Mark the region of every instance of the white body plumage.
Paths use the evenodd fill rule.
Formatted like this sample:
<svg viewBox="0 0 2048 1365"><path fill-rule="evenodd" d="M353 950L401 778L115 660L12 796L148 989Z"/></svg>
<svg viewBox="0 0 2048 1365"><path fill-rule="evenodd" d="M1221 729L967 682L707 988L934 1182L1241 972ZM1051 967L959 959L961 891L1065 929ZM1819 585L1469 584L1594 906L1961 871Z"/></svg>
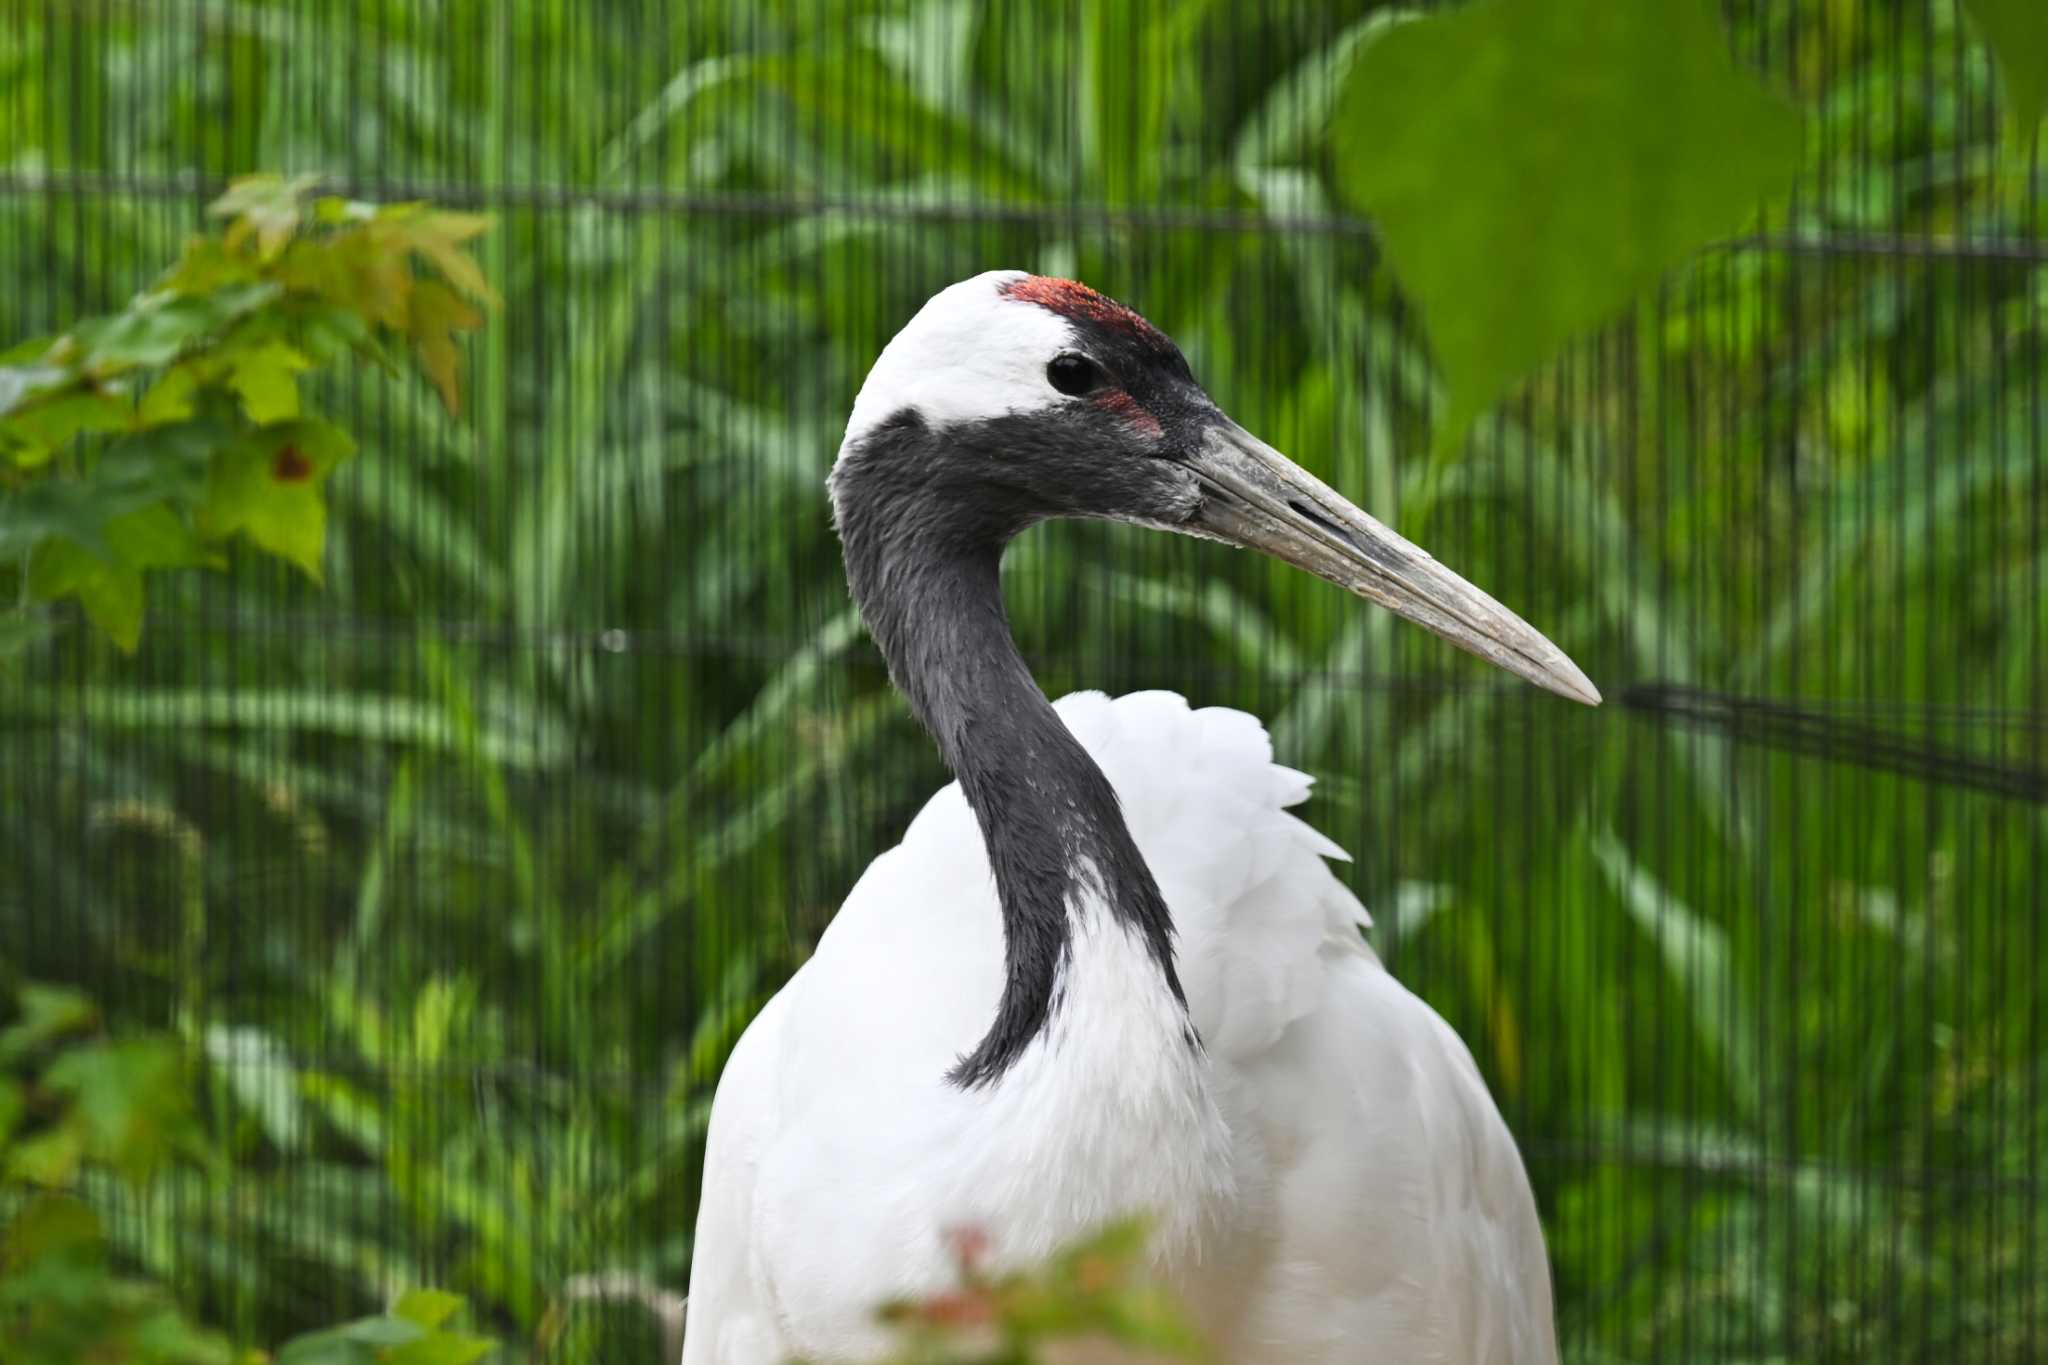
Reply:
<svg viewBox="0 0 2048 1365"><path fill-rule="evenodd" d="M1308 778L1275 764L1255 719L1155 691L1116 699L1076 693L1056 709L1109 778L1174 915L1188 1009L1205 1046L1198 1054L1177 1045L1178 1013L1149 963L1114 924L1084 924L1076 935L1059 1017L1014 1072L990 1090L961 1091L945 1072L983 1033L1004 972L1002 928L981 835L956 784L936 794L896 848L875 860L808 961L756 1021L735 1051L715 1102L691 1293L684 1365L764 1365L798 1355L821 1361L872 1359L887 1344L871 1314L880 1301L953 1283L946 1230L979 1226L996 1260L1027 1261L1119 1214L1148 1209L1163 1218L1162 1263L1227 1361L1268 1365L1347 1361L1554 1362L1548 1269L1536 1212L1516 1149L1464 1046L1435 1013L1388 975L1359 936L1366 913L1323 863L1341 851L1286 810L1309 795Z"/></svg>

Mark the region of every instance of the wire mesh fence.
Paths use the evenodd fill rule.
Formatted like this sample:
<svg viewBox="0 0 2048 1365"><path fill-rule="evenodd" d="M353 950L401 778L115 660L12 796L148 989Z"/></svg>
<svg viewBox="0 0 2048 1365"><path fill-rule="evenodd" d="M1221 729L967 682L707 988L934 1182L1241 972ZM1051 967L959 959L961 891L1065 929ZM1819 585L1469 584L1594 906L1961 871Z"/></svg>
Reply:
<svg viewBox="0 0 2048 1365"><path fill-rule="evenodd" d="M930 292L996 265L1084 278L1159 322L1232 414L1513 607L1579 659L1610 701L1586 713L1505 681L1338 592L1213 548L1091 524L1043 527L1017 545L1004 578L1019 637L1048 692L1166 688L1263 717L1280 760L1319 777L1309 819L1347 849L1380 955L1466 1038L1523 1149L1545 1218L1568 1360L2025 1360L2048 1349L2043 897L2048 523L2039 166L2002 143L1989 64L1949 0L1727 6L1737 54L1806 110L1807 165L1792 200L1532 380L1441 469L1425 458L1439 397L1418 330L1363 223L1331 193L1320 130L1369 4L1183 5L1133 54L1089 7L1001 3L457 3L0 0L0 342L50 332L143 288L234 173L323 170L345 194L477 206L496 220L479 253L505 303L470 349L472 401L455 421L410 386L367 373L321 394L361 447L335 480L323 585L266 563L152 582L142 648L121 656L65 608L24 608L46 630L0 665L0 957L23 978L82 985L119 1024L172 1030L198 1059L207 1150L134 1197L106 1188L118 1249L251 1341L361 1310L404 1283L459 1288L535 1357L619 1360L672 1352L712 1086L739 1029L812 944L846 890L945 778L850 615L821 485L866 365Z"/></svg>

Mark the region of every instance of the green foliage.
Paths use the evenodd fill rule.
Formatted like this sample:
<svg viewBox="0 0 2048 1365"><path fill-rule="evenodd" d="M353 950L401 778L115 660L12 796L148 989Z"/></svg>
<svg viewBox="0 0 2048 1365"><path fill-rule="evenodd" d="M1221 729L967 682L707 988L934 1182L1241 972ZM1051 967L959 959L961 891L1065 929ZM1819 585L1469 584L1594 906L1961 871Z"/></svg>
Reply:
<svg viewBox="0 0 2048 1365"><path fill-rule="evenodd" d="M1704 0L1619 5L1606 0L1483 0L1443 15L1386 31L1356 56L1335 129L1340 185L1370 213L1401 285L1420 307L1448 395L1438 449L1452 448L1473 418L1571 340L1612 317L1695 250L1744 226L1763 198L1788 187L1800 157L1798 117L1731 62L1714 8Z"/></svg>
<svg viewBox="0 0 2048 1365"><path fill-rule="evenodd" d="M1994 55L2003 82L2009 118L2022 145L2029 145L2043 117L2048 115L2048 12L2035 0L1962 0L1963 7L1977 24Z"/></svg>
<svg viewBox="0 0 2048 1365"><path fill-rule="evenodd" d="M92 1187L91 1173L102 1168L130 1190L145 1190L176 1153L204 1160L182 1048L160 1035L100 1036L98 1011L76 990L28 983L16 992L14 1021L0 1031L0 1300L0 1359L19 1365L262 1365L270 1355L232 1349L226 1337L191 1320L162 1285L115 1269L101 1213L75 1190ZM292 1339L274 1356L276 1365L469 1365L491 1353L494 1342L450 1327L463 1300L440 1290L413 1290L399 1297L390 1312Z"/></svg>
<svg viewBox="0 0 2048 1365"><path fill-rule="evenodd" d="M231 1365L238 1360L224 1338L191 1323L163 1288L147 1281L118 1275L109 1268L104 1233L98 1217L87 1205L70 1196L45 1193L18 1205L0 1232L0 1351L15 1365L79 1365L83 1360L118 1365Z"/></svg>
<svg viewBox="0 0 2048 1365"><path fill-rule="evenodd" d="M123 312L77 324L55 339L22 344L0 359L0 555L23 558L27 593L40 601L76 596L90 618L125 652L140 640L146 572L220 563L215 546L239 534L319 581L325 536L324 481L354 447L347 433L302 405L301 375L355 354L390 366L391 347L408 342L451 414L459 405L457 334L481 326L477 304L494 298L467 245L488 226L483 218L415 205L375 206L311 194L316 177L253 176L237 181L210 209L227 223L218 235L192 237L177 264Z"/></svg>
<svg viewBox="0 0 2048 1365"><path fill-rule="evenodd" d="M412 1290L401 1296L387 1314L361 1319L338 1327L298 1337L279 1349L274 1365L469 1365L490 1355L496 1344L490 1340L451 1330L445 1325L462 1306L461 1297L436 1290Z"/></svg>
<svg viewBox="0 0 2048 1365"><path fill-rule="evenodd" d="M4 1176L54 1189L72 1186L83 1162L102 1163L132 1183L145 1183L192 1134L187 1075L177 1047L160 1038L81 1038L73 1036L95 1024L98 1016L84 997L68 989L30 984L18 993L19 1019L0 1034L0 1065L10 1069L0 1080L0 1139L7 1142Z"/></svg>
<svg viewBox="0 0 2048 1365"><path fill-rule="evenodd" d="M884 1305L881 1318L897 1330L902 1345L880 1365L1031 1365L1044 1359L1046 1350L1070 1343L1111 1344L1133 1353L1132 1359L1208 1359L1208 1351L1173 1297L1150 1277L1146 1269L1147 1229L1141 1220L1114 1224L1060 1251L1040 1267L992 1277L982 1268L980 1235L963 1231L953 1239L960 1280L956 1288L921 1299Z"/></svg>
<svg viewBox="0 0 2048 1365"><path fill-rule="evenodd" d="M98 1036L98 1013L81 993L60 987L27 984L14 993L14 1018L0 1033L0 1358L26 1365L73 1365L88 1360L118 1365L229 1365L235 1358L224 1339L193 1324L160 1286L113 1269L100 1214L71 1192L87 1164L103 1166L135 1186L144 1183L194 1134L186 1073L178 1050L164 1039Z"/></svg>

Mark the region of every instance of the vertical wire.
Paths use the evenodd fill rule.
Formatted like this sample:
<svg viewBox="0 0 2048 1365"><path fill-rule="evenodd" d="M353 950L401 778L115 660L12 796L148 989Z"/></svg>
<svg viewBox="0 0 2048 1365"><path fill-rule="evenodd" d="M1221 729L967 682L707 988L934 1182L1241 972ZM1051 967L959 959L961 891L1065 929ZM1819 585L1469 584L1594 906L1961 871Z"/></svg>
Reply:
<svg viewBox="0 0 2048 1365"><path fill-rule="evenodd" d="M1844 964L1852 989L1830 994L1829 1038L1854 1038L1861 1011L1855 1004L1871 971L1870 955L1853 947ZM1867 99L1857 100L1859 116L1852 121L1846 173L1859 188L1873 184L1873 126L1879 113ZM1832 647L1820 653L1820 678L1811 688L1822 697L1861 695L1859 646L1852 648L1845 680L1842 649ZM1848 270L1850 325L1858 337L1871 336L1870 305L1873 275L1888 274L1859 262ZM1837 518L1829 514L1838 497L1831 486L1819 499L1819 555L1822 564L1834 561ZM1846 821L1829 821L1827 854L1833 865L1853 865L1855 831L1845 830ZM1864 1206L1872 1204L1870 1181L1852 1143L1838 1157L1851 1165L1849 1198ZM1832 765L1822 779L1828 810L1853 809L1839 790L1846 776ZM1847 1295L1860 1304L1869 1292L1862 1258L1849 1259ZM1883 457L1875 430L1865 429L1857 443L1857 455L1866 469ZM1874 25L1866 8L1857 10L1853 22L1859 50L1875 49ZM1791 695L1802 695L1811 672L1797 652L1791 655ZM1866 1094L1857 1094L1849 1127L1854 1131L1867 1130L1871 1122ZM1870 408L1875 371L1865 359L1863 393L1866 408ZM1834 1065L1866 1072L1853 1054ZM1813 1289L1817 1302L1829 1287L1819 1274ZM1830 290L1841 288L1835 270L1829 269ZM1858 1323L1858 1342L1868 1330ZM1836 1155L1824 1144L1820 1149L1825 1156ZM1816 588L1828 590L1824 579Z"/></svg>
<svg viewBox="0 0 2048 1365"><path fill-rule="evenodd" d="M1955 908L1956 945L1953 993L1957 1040L1966 1049L1977 1036L1995 1058L1996 1017L1980 1017L1974 984L1977 926L1968 892L1974 880L1972 798L1958 793L1948 798L1947 818L1929 840L1929 907L1944 900ZM1969 455L1983 430L1974 414L1996 410L1997 392L1986 369L1972 365L1971 319L1996 317L1996 301L1983 287L1989 273L1963 259L1953 265L1954 372L1961 376L1954 450ZM1971 1292L1984 1281L1994 1223L1977 1217L1976 1202L1988 1213L1997 1203L1995 1190L1974 1190L1960 1178L1967 1160L1960 1113L1951 1128L1943 1165L1950 1172L1963 1230L1959 1279ZM1947 157L1956 217L1969 237L1978 217L1965 189L1964 157L1975 141L1978 103L1970 94L1964 66L1968 45L1959 34L1950 44L1949 87L1953 93L1955 133ZM1946 603L1956 623L1970 620L1969 579L1961 565L1987 562L1966 552L1976 549L1979 501L1966 502L1942 529L1951 559L1936 549L1927 562L1935 584L1947 579ZM1947 677L1930 677L1925 691L1931 700L1945 692L1963 705L1973 701L1960 649L1953 651L1944 669L1940 650L1930 649L1930 661ZM1960 28L1963 17L1956 5L1948 16L1951 28ZM1925 723L1930 734L1942 723L1931 714ZM1929 611L1930 631L1946 612ZM1981 395L1994 405L1985 410L1976 400Z"/></svg>
<svg viewBox="0 0 2048 1365"><path fill-rule="evenodd" d="M1797 999L1803 980L1799 927L1803 910L1799 864L1801 803L1795 790L1779 796L1768 759L1756 764L1752 789L1756 794L1758 852L1751 860L1750 890L1763 921L1757 934L1759 973L1754 1025L1763 1039L1777 1038L1780 1048L1759 1047L1757 1092L1766 1145L1781 1148L1783 1169L1796 1169L1805 1153L1798 1125L1797 1087L1801 1075L1799 1026L1796 1014L1777 1003ZM1791 593L1798 590L1801 443L1795 420L1789 424L1782 473L1790 504L1781 525L1770 491L1774 481L1768 467L1757 480L1757 516L1764 562L1755 582L1744 624L1759 635L1769 617L1765 583L1784 582ZM1792 310L1786 327L1788 369L1804 383L1809 372L1805 302L1810 288L1816 295L1815 312L1827 318L1832 270L1829 261L1804 258L1788 263L1794 284L1786 293ZM1777 1274L1784 1303L1799 1304L1800 1208L1796 1197L1766 1203L1781 1212ZM1787 89L1799 90L1805 24L1797 13L1787 27L1782 79ZM1824 201L1825 187L1840 178L1830 145L1819 149L1813 197ZM1788 1313L1782 1350L1794 1357L1813 1346L1802 1339L1800 1314ZM1785 897L1774 895L1772 871L1786 849L1792 873ZM1759 1257L1757 1295L1765 1301L1771 1257ZM1809 185L1802 180L1793 191L1787 216L1799 215ZM1793 694L1797 696L1800 668L1795 658L1790 667ZM1770 1086L1769 1068L1782 1067L1782 1086ZM1772 951L1772 938L1783 932L1782 958ZM1825 57L1829 47L1823 33L1813 45ZM1778 1097L1779 1113L1770 1113L1773 1095ZM1862 187L1851 177L1852 194Z"/></svg>
<svg viewBox="0 0 2048 1365"><path fill-rule="evenodd" d="M1902 65L1909 14L1906 4L1893 8L1888 57L1893 71L1891 121L1893 155L1898 155L1904 144L1906 73ZM1907 1189L1903 1163L1898 1148L1911 1120L1902 1112L1890 1123L1881 1177L1885 1186L1884 1208L1904 1208ZM1895 1217L1884 1220L1884 1303L1903 1306L1901 1220ZM1872 544L1876 520L1889 510L1896 525L1899 509L1878 506L1884 490L1874 486L1858 492L1857 527L1860 543ZM1857 653L1858 696L1897 695L1872 652L1866 648ZM1892 1017L1904 1023L1908 1018L1905 976L1901 973L1892 977ZM1894 229L1902 233L1910 229L1905 197L1897 196L1892 209ZM1887 458L1902 467L1904 433L1895 430L1889 437ZM1896 804L1883 817L1894 829L1885 843L1890 851L1903 846L1903 832L1896 827ZM1885 869L1889 885L1902 885L1895 854L1887 853ZM1891 1359L1898 1359L1905 1348L1904 1332L1895 1332L1889 1342ZM1900 271L1901 308L1905 305L1911 266ZM1897 1046L1903 1056L1911 1042L1902 1028ZM1904 478L1893 481L1903 490Z"/></svg>
<svg viewBox="0 0 2048 1365"><path fill-rule="evenodd" d="M2043 341L2044 316L2038 266L2033 287L2028 289L2023 347L2028 388L2027 441L2033 454L2028 504L2031 622L2027 696L2042 696L2044 686L2042 604L2048 601L2048 498L2048 470L2038 455L2048 448L2048 422L2044 422ZM2048 1211L2043 1208L2043 1135L2042 1058L2048 1054L2048 992L2033 990L2028 994L2025 1057L2027 1131L2025 1188L2029 1197L2022 1235L2021 1284L2026 1286L2026 1341L2042 1341L2040 1314L2048 1269L2040 1265L2040 1250L2048 1241ZM2037 126L2030 137L2026 160L2026 236L2038 241L2042 235L2044 137ZM2042 921L2048 916L2048 892L2039 876L2026 879L2033 891L2026 916L2029 964L2043 961ZM2048 866L2048 828L2039 820L2030 822L2028 867ZM2038 754L2039 738L2032 735L2032 748Z"/></svg>
<svg viewBox="0 0 2048 1365"><path fill-rule="evenodd" d="M1901 698L1926 697L1937 643L1931 615L1924 614L1917 660L1910 648L1902 653L1900 674L1895 675L1892 694ZM1942 0L1926 0L1920 11L1922 51L1920 95L1930 120L1935 116L1942 95L1934 82L1939 52L1936 11ZM1941 1016L1942 975L1937 965L1931 972L1920 1020L1923 1067L1931 1076L1941 1064L1937 1042L1944 1025ZM1921 1178L1931 1189L1934 1170L1939 1169L1939 1131L1932 1094L1923 1101L1918 1117ZM1931 545L1942 530L1934 515L1937 471L1932 450L1924 451L1918 469L1922 510L1918 531ZM1909 831L1901 846L1909 850L1920 844L1931 868L1937 829L1934 789L1929 786L1919 799L1919 840ZM1936 1337L1930 1296L1915 1294L1919 1309L1915 1337L1922 1353L1932 1347ZM1943 267L1937 265L1923 272L1920 291L1923 306L1930 320L1940 316L1939 278ZM1921 352L1924 371L1930 376L1939 372L1939 327L1925 327ZM1902 610L1901 637L1909 640L1912 632ZM1921 1234L1925 1238L1932 1228L1923 1214ZM1899 525L1910 525L1908 516L1902 514Z"/></svg>

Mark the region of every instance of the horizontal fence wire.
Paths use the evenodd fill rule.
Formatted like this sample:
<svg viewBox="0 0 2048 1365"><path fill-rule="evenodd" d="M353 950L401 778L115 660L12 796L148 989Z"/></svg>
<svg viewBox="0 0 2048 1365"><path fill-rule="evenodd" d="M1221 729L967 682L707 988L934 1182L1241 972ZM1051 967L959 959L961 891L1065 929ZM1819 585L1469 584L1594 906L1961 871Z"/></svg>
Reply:
<svg viewBox="0 0 2048 1365"><path fill-rule="evenodd" d="M145 619L164 630L195 624L220 635L374 642L387 645L429 639L495 649L661 657L728 656L761 659L788 658L812 639L788 633L711 632L612 626L576 627L424 616L399 618L215 606L150 613ZM2048 711L2015 707L1977 706L1878 698L1793 697L1712 692L1669 682L1629 683L1615 692L1620 709L1595 711L1595 717L1610 718L1624 708L1686 728L1732 728L1734 715L1751 709L1759 715L1836 715L1965 728L2048 730ZM1219 662L1213 654L1153 654L1132 664L1209 680L1230 681L1275 674L1298 681L1312 678L1374 689L1410 689L1424 693L1482 692L1499 696L1541 698L1526 683L1482 675L1394 674L1319 664L1292 671L1268 665L1255 671ZM23 615L58 629L84 631L87 623L75 607L63 604L31 607ZM1046 666L1062 667L1100 658L1092 653L1038 649L1031 656Z"/></svg>
<svg viewBox="0 0 2048 1365"><path fill-rule="evenodd" d="M1307 216L1154 206L1117 206L1076 201L1053 204L1002 203L985 200L928 200L906 197L804 195L568 185L486 185L454 181L331 179L321 182L330 193L372 200L426 201L467 208L521 208L550 211L589 210L625 216L791 218L819 215L908 223L1009 225L1110 230L1321 236L1373 241L1375 234L1368 220L1332 215ZM2048 263L2048 241L2033 237L1831 232L1817 235L1768 232L1740 236L1709 246L1708 252L1770 252L1855 259L1863 257ZM84 195L206 202L227 189L229 178L169 174L0 171L0 195L39 197Z"/></svg>

